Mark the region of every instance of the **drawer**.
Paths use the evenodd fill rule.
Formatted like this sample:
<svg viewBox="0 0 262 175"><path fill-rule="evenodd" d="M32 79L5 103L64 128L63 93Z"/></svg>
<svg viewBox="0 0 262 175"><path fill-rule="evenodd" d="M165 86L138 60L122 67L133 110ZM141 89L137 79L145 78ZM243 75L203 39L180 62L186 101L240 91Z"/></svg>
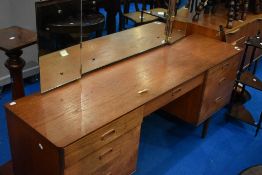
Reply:
<svg viewBox="0 0 262 175"><path fill-rule="evenodd" d="M248 25L244 25L246 26L243 26L233 30L226 34L226 37L227 43L233 43L237 41L242 38L247 38L248 36Z"/></svg>
<svg viewBox="0 0 262 175"><path fill-rule="evenodd" d="M204 75L201 75L185 83L180 86L173 89L151 101L145 104L144 109L144 116L146 116L155 111L166 105L174 100L188 92L198 86L203 83L204 79Z"/></svg>
<svg viewBox="0 0 262 175"><path fill-rule="evenodd" d="M229 102L231 94L233 89L234 81L235 80L240 61L239 55L236 55L236 56L225 62L208 71L206 82L205 84L206 84L203 97L201 110L200 113L200 121L203 121L225 105Z"/></svg>
<svg viewBox="0 0 262 175"><path fill-rule="evenodd" d="M107 125L79 140L71 145L70 145L64 149L65 161L65 168L69 167L89 154L97 150L105 145L121 136L137 126L141 124L143 116L143 108L141 107L123 116Z"/></svg>
<svg viewBox="0 0 262 175"><path fill-rule="evenodd" d="M212 89L210 90L219 89L228 83L234 81L236 77L236 75L241 59L239 55L239 54L232 58L209 70L207 74L206 85L206 89Z"/></svg>
<svg viewBox="0 0 262 175"><path fill-rule="evenodd" d="M232 88L227 91L231 93L229 95L229 93L221 94L217 94L213 96L207 96L203 102L202 101L202 105L199 119L199 123L202 123L204 121L217 111L226 105L230 100Z"/></svg>
<svg viewBox="0 0 262 175"><path fill-rule="evenodd" d="M96 174L103 175L125 175L130 174L135 171L136 167L138 147L139 143L140 131L140 126L138 126L133 129L110 143L104 146L97 151L87 156L80 160L75 164L65 169L64 175L92 175L90 174L98 175Z"/></svg>

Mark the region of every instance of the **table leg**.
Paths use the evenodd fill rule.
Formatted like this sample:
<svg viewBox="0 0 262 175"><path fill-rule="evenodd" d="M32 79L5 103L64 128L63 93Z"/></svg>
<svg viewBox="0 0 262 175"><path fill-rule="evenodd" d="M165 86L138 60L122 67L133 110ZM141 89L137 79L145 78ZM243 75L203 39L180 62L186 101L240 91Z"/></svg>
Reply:
<svg viewBox="0 0 262 175"><path fill-rule="evenodd" d="M209 121L210 123L210 118L209 118L204 122L202 132L201 138L202 136L203 140L206 136L208 131Z"/></svg>
<svg viewBox="0 0 262 175"><path fill-rule="evenodd" d="M7 61L5 62L5 66L6 66L10 73L12 84L12 99L15 100L24 96L24 85L23 81L22 70L25 65L25 61L20 57L22 54L23 53L22 50L15 50L11 51L5 52L8 57Z"/></svg>

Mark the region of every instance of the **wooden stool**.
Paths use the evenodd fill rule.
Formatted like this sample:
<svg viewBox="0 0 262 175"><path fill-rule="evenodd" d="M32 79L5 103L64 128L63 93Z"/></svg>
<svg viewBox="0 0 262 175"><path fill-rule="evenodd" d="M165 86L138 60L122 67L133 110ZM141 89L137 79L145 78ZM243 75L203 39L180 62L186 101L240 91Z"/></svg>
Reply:
<svg viewBox="0 0 262 175"><path fill-rule="evenodd" d="M11 80L12 84L12 96L13 100L15 100L24 96L24 88L23 81L22 70L25 65L25 61L20 57L23 53L22 49L31 45L35 44L37 40L37 37L35 33L26 29L25 29L18 27L8 27L10 28L0 29L0 50L4 51L8 57L7 61L5 62L5 66L6 66L10 73Z"/></svg>

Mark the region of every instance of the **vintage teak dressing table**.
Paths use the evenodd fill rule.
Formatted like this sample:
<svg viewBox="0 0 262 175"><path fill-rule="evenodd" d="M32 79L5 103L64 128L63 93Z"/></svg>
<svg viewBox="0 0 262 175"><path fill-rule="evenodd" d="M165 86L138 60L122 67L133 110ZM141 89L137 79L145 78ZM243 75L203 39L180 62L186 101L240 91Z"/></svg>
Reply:
<svg viewBox="0 0 262 175"><path fill-rule="evenodd" d="M139 142L141 124L144 117L161 108L173 113L185 121L198 125L206 120L229 101L240 59L240 51L229 44L203 36L194 34L185 38L174 44L161 47L84 75L81 79L45 94L37 94L19 99L5 106L7 117L14 168L15 175L54 175L121 174L125 175L133 173L136 169L136 164ZM174 108L170 108L174 102L178 105ZM87 58L89 55L81 55Z"/></svg>

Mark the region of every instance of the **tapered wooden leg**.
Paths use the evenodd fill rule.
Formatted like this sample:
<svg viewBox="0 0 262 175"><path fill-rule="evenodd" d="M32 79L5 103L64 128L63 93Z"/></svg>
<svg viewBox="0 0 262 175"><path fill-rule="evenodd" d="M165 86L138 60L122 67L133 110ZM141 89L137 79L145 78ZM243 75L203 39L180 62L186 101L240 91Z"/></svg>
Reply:
<svg viewBox="0 0 262 175"><path fill-rule="evenodd" d="M8 57L8 58L5 64L10 73L12 84L12 99L15 100L19 98L24 97L25 93L24 92L24 86L23 79L22 70L25 65L25 61L20 57L22 54L23 53L22 50L11 50L13 51L6 52L6 54Z"/></svg>
<svg viewBox="0 0 262 175"><path fill-rule="evenodd" d="M200 136L204 139L205 138L207 134L210 121L210 118L209 118L204 122L202 132L202 136Z"/></svg>

